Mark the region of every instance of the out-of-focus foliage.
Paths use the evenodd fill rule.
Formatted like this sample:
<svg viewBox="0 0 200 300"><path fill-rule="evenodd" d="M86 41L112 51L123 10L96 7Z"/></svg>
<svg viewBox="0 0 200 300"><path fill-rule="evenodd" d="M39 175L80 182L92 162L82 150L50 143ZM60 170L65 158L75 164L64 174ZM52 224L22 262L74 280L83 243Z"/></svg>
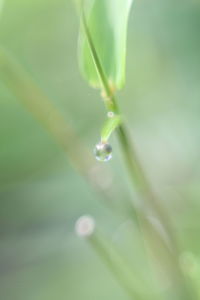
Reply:
<svg viewBox="0 0 200 300"><path fill-rule="evenodd" d="M101 261L84 241L74 235L74 223L79 216L86 213L93 215L99 227L120 249L139 278L143 278L142 284L146 292L152 294L156 290L161 293L158 297L167 296L167 283L161 273L162 285L152 282L154 273L148 268L141 249L140 233L130 223L120 216L116 216L107 210L101 198L72 168L66 156L53 139L20 103L20 102L4 84L0 83L0 298L7 300L19 300L110 299L120 300L128 299ZM126 88L119 95L120 105L131 131L135 138L136 146L145 168L173 221L183 254L180 260L198 288L200 252L199 232L200 196L200 161L199 156L200 140L199 136L200 128L199 116L200 108L199 68L200 52L200 0L173 0L135 1L130 18L128 39L127 80ZM99 128L103 121L103 106L98 94L82 82L77 63L77 42L78 22L74 5L68 0L6 0L0 22L0 44L16 58L61 111L91 150L99 138ZM122 206L130 191L127 179L123 169L117 143L113 137L113 159L106 167L112 166L114 172L113 178L106 178L106 184L121 189L114 200Z"/></svg>
<svg viewBox="0 0 200 300"><path fill-rule="evenodd" d="M1 12L1 11L3 7L3 1L5 0L0 0L0 14Z"/></svg>
<svg viewBox="0 0 200 300"><path fill-rule="evenodd" d="M82 2L83 4L80 9L84 12L88 28L99 59L107 78L114 89L119 89L124 85L125 77L126 46L127 28L128 18L132 2L132 0L87 0ZM92 86L102 88L102 84L93 61L90 48L87 39L85 31L81 25L79 46L80 58L80 65L84 76Z"/></svg>

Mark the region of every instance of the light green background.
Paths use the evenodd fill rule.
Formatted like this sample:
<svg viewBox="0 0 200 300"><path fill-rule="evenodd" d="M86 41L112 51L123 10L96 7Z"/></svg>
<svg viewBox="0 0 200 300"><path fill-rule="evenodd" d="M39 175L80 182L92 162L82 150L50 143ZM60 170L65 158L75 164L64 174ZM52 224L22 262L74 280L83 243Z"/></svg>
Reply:
<svg viewBox="0 0 200 300"><path fill-rule="evenodd" d="M52 138L0 81L0 298L4 300L92 300L113 299L117 300L128 299L115 280L86 242L75 236L74 229L75 220L82 214L90 214L94 216L100 230L118 245L137 274L143 275L144 289L150 292L152 274L148 273L140 249L137 229L132 233L126 220L115 216L105 208L101 198L71 166L66 156ZM200 88L199 84L200 72L200 1L196 0L135 0L130 18L128 37L127 76L126 86L119 96L119 103L147 172L171 216L183 250L194 253L198 258L200 249L199 237L200 155ZM79 73L77 57L78 22L73 2L65 0L6 0L0 22L0 42L23 66L59 109L91 151L98 140L101 126L105 118L104 108L98 92L90 89ZM122 164L117 142L112 138L114 152L113 159L105 168L113 167L113 188L117 187L120 192L116 194L122 200L131 193Z"/></svg>

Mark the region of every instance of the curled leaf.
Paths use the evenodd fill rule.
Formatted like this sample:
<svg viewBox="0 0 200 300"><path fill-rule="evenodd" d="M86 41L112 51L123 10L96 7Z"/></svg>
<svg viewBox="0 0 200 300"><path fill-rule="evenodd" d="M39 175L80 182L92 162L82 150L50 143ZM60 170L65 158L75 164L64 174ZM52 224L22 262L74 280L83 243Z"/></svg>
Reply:
<svg viewBox="0 0 200 300"><path fill-rule="evenodd" d="M112 117L107 119L101 131L101 139L103 142L107 142L107 141L112 133L121 123L121 117L119 115L115 115Z"/></svg>

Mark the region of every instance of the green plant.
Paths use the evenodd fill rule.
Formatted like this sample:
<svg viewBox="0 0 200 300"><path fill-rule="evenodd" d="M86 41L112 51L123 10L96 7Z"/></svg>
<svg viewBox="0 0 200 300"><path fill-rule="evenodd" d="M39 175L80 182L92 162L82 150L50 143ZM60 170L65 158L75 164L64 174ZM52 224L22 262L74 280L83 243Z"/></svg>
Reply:
<svg viewBox="0 0 200 300"><path fill-rule="evenodd" d="M132 1L118 0L86 0L82 2L82 6L78 6L81 19L81 30L79 44L79 59L81 70L85 78L92 86L100 88L102 97L106 108L106 117L99 136L100 142L94 151L99 161L108 161L111 157L111 148L109 140L112 133L116 134L127 168L134 191L138 192L133 194L138 199L140 204L134 208L130 198L122 199L123 207L117 207L118 186L105 187L106 178L112 177L112 170L109 170L109 164L105 166L95 161L92 155L92 150L85 146L69 123L66 117L54 105L32 79L30 75L4 48L0 48L0 76L1 80L22 104L48 132L66 154L71 164L78 173L86 179L87 183L95 189L100 199L104 201L114 214L116 213L126 220L131 218L130 227L131 233L140 232L141 244L141 252L146 254L138 257L138 260L144 257L144 262L141 262L141 268L153 270L151 274L158 270L158 275L154 281L155 287L147 284L146 280L131 266L126 258L111 240L103 234L90 216L85 216L79 219L76 224L76 230L79 235L86 238L89 244L109 269L131 299L195 299L196 297L190 286L190 279L194 285L195 289L199 290L199 262L193 254L181 253L177 240L176 232L171 224L171 220L163 207L159 198L149 182L136 151L130 138L124 123L124 118L116 98L117 91L124 86L125 78L126 39L128 17ZM163 273L167 283L167 288L163 291L158 288L163 283ZM98 289L102 289L101 282Z"/></svg>
<svg viewBox="0 0 200 300"><path fill-rule="evenodd" d="M132 2L131 0L121 1L104 0L84 1L79 1L79 11L81 24L79 48L80 58L80 65L81 71L87 80L93 87L101 89L101 94L104 101L108 119L103 127L101 135L101 142L96 147L95 153L98 160L107 161L111 158L111 147L107 144L110 135L114 130L116 132L133 188L137 190L138 197L142 203L141 206L136 209L137 213L138 223L148 248L154 261L159 263L161 267L170 281L171 288L171 295L176 299L191 299L195 297L188 284L179 262L180 252L176 240L176 235L171 225L170 219L161 205L159 199L148 180L132 142L131 142L119 108L116 99L116 91L123 86L125 79L126 36L128 17ZM109 254L105 250L103 246L99 246L100 242L95 242L95 238L91 237L92 243L99 252L103 252L102 256L108 260ZM161 230L150 220L148 211L152 211L151 212L161 228ZM116 261L115 269L120 269L120 264ZM132 299L136 299L134 293L131 294ZM124 287L129 290L131 284ZM159 254L154 255L155 248ZM139 299L141 295L137 294L136 298ZM113 268L112 263L109 267Z"/></svg>

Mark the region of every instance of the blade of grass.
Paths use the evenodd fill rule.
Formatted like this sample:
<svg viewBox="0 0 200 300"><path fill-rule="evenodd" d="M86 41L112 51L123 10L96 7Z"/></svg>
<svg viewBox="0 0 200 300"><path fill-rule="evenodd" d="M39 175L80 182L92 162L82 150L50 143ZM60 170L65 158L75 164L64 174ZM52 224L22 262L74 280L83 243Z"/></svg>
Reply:
<svg viewBox="0 0 200 300"><path fill-rule="evenodd" d="M193 294L188 290L185 278L180 268L179 261L179 251L176 244L176 240L174 236L173 231L171 228L169 218L160 205L156 195L153 190L147 178L140 162L137 156L135 149L131 143L127 133L127 130L123 123L118 127L117 134L122 151L130 179L134 189L136 188L140 199L146 208L152 210L155 216L160 222L170 241L170 250L167 244L165 238L149 221L148 216L145 211L138 209L137 214L140 221L142 230L153 253L155 249L161 249L159 258L162 262L162 266L168 274L175 291L177 292L177 296L181 299L193 299ZM114 94L110 88L109 83L102 66L91 35L87 23L84 11L83 3L82 1L81 12L81 19L91 53L99 78L101 79L102 87L106 94L104 101L107 112L109 112L111 107L113 112L116 112L120 115L116 100ZM154 246L159 244L159 248ZM167 258L167 265L166 262L166 256ZM109 99L109 105L107 102Z"/></svg>

